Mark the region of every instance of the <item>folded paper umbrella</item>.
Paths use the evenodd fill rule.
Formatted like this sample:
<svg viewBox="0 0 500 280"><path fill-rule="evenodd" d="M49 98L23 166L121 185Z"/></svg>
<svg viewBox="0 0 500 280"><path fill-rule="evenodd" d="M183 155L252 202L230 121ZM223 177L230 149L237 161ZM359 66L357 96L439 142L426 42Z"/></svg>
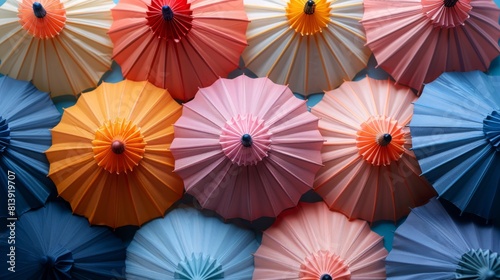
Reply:
<svg viewBox="0 0 500 280"><path fill-rule="evenodd" d="M225 77L232 71L238 68L240 56L243 50L247 45L245 34L248 24L248 20L244 10L242 0L121 0L112 11L114 22L109 31L109 35L114 44L113 57L121 67L124 77L133 80L147 80L159 87L167 88L174 98L181 101L187 101L193 98L199 87L205 87L210 85L221 76Z"/></svg>
<svg viewBox="0 0 500 280"><path fill-rule="evenodd" d="M349 220L341 213L330 211L324 202L319 202L310 204L301 202L298 207L284 211L270 228L264 231L261 244L254 255L255 263L254 279L277 279L324 280L339 279L343 280L356 279L385 279L385 258L388 252L384 247L382 237L373 232L365 221L359 220Z"/></svg>
<svg viewBox="0 0 500 280"><path fill-rule="evenodd" d="M253 232L231 224L227 224L215 217L203 216L197 209L180 207L171 211L162 219L156 219L147 224L137 231L127 250L126 271L127 279L245 279L251 279L254 268L252 255L258 247L258 243Z"/></svg>
<svg viewBox="0 0 500 280"><path fill-rule="evenodd" d="M292 91L307 96L313 93L318 93L336 88L345 80L350 80L361 70L366 66L371 52L365 45L366 41L363 28L359 21L362 17L363 11L363 5L361 0L279 0L275 1L257 0L244 0L245 6L250 22L247 33L248 42L249 46L244 50L242 57L247 68L261 77L267 76L276 83L288 85Z"/></svg>
<svg viewBox="0 0 500 280"><path fill-rule="evenodd" d="M52 192L56 192L53 183L47 176L49 168L49 164L44 153L51 145L51 137L50 130L60 121L60 115L47 93L39 91L31 83L2 76L0 80L0 190L1 203L0 217L19 216L32 208L42 207Z"/></svg>
<svg viewBox="0 0 500 280"><path fill-rule="evenodd" d="M364 4L364 14L361 22L366 31L367 45L373 52L379 66L391 75L397 82L411 87L418 90L422 89L423 84L431 82L444 72L480 70L486 71L493 59L500 55L500 48L498 44L500 37L500 26L498 22L500 10L492 0L410 0L406 1L392 0L366 0Z"/></svg>
<svg viewBox="0 0 500 280"><path fill-rule="evenodd" d="M499 132L500 124L500 98L498 94L500 87L500 77L486 75L478 71L463 73L445 73L433 82L426 85L421 97L414 105L414 117L410 124L413 141L413 149L422 169L423 174L433 186L440 197L451 202L464 212L472 213L487 219L500 217L500 160L499 156L500 144Z"/></svg>
<svg viewBox="0 0 500 280"><path fill-rule="evenodd" d="M425 179L420 176L421 171L411 148L411 138L408 124L412 117L412 104L417 98L409 87L396 85L391 80L377 80L368 77L355 82L346 82L337 89L325 93L324 98L310 111L320 118L319 129L326 141L322 150L323 166L316 176L314 188L323 198L332 210L340 211L350 218L358 218L371 222L383 220L396 221L409 213L411 207L422 205L435 195L435 191Z"/></svg>
<svg viewBox="0 0 500 280"><path fill-rule="evenodd" d="M95 87L103 74L111 68L112 43L106 33L111 25L112 19L110 10L114 5L113 0L7 0L0 8L0 72L14 78L25 80L31 80L36 87L45 92L50 92L52 97L71 94L78 95L81 91Z"/></svg>
<svg viewBox="0 0 500 280"><path fill-rule="evenodd" d="M153 218L163 216L166 210L183 195L182 179L172 172L174 167L173 158L169 150L173 135L173 123L180 117L182 107L174 101L165 89L158 88L148 82L137 82L125 80L117 83L103 83L94 90L83 94L72 107L65 109L61 121L52 131L52 146L46 152L50 165L49 176L54 182L61 197L70 202L74 212L88 218L91 224L106 225L114 228L129 225L140 225Z"/></svg>
<svg viewBox="0 0 500 280"><path fill-rule="evenodd" d="M107 228L101 227L91 227L86 219L72 214L71 209L61 202L49 202L45 207L31 211L22 216L19 220L8 222L9 230L1 235L0 245L2 268L0 272L0 279L13 279L93 279L98 280L117 279L122 276L125 266L126 251L123 242Z"/></svg>
<svg viewBox="0 0 500 280"><path fill-rule="evenodd" d="M437 199L432 199L429 203L423 206L413 209L403 224L396 230L392 249L386 260L386 266L388 279L402 279L413 280L422 279L470 279L489 280L500 279L500 227L490 224L476 223L470 219L459 219L454 216L450 216Z"/></svg>
<svg viewBox="0 0 500 280"><path fill-rule="evenodd" d="M239 76L234 79L219 79L211 87L201 88L193 100L184 104L183 114L174 125L175 135L171 148L175 161L175 172L183 178L186 192L194 196L203 208L214 210L226 219L235 218L253 220L263 217L274 217L287 208L295 206L303 194L312 188L314 177L321 164L320 150L324 140L318 130L318 119L308 112L305 101L295 97L287 86L275 84L267 78L259 78L253 79L246 76Z"/></svg>

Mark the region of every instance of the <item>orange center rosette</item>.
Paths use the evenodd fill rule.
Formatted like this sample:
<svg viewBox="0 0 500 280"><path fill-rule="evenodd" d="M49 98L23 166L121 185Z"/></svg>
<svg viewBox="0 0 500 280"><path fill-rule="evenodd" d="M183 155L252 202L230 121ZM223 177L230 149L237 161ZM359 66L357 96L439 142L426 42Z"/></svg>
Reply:
<svg viewBox="0 0 500 280"><path fill-rule="evenodd" d="M145 150L146 143L138 127L128 120L118 118L115 120L106 122L95 132L95 138L92 142L92 148L94 153L94 157L98 165L111 173L119 174L123 172L126 173L133 170L139 163L143 157Z"/></svg>
<svg viewBox="0 0 500 280"><path fill-rule="evenodd" d="M392 164L391 162L399 160L403 154L405 150L404 146L405 140L403 128L399 125L397 121L389 117L378 116L376 117L372 117L361 125L361 126L357 133L356 144L360 155L369 163L376 166Z"/></svg>
<svg viewBox="0 0 500 280"><path fill-rule="evenodd" d="M347 280L351 279L351 273L347 264L338 256L328 251L322 250L314 254L307 256L304 262L300 266L299 279L304 280L308 279L331 280Z"/></svg>
<svg viewBox="0 0 500 280"><path fill-rule="evenodd" d="M192 13L190 5L186 0L152 0L146 13L147 22L152 31L157 37L178 42L188 33L192 26Z"/></svg>
<svg viewBox="0 0 500 280"><path fill-rule="evenodd" d="M20 4L18 10L19 21L22 26L28 33L37 38L42 39L55 38L63 29L66 22L66 12L63 4L58 0L23 0Z"/></svg>
<svg viewBox="0 0 500 280"><path fill-rule="evenodd" d="M326 0L289 0L286 9L286 15L290 25L294 30L302 35L312 35L324 29L330 21L330 2Z"/></svg>

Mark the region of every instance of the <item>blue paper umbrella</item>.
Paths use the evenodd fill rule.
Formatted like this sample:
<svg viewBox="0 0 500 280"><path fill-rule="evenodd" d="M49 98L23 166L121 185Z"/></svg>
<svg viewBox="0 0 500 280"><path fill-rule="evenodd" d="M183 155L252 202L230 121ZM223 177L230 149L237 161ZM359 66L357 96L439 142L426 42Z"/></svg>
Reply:
<svg viewBox="0 0 500 280"><path fill-rule="evenodd" d="M9 230L0 236L0 258L1 264L0 279L28 279L32 280L43 279L114 279L123 278L126 253L124 243L106 227L91 227L86 219L72 214L70 208L59 202L49 202L45 207L28 212L16 221L8 221Z"/></svg>
<svg viewBox="0 0 500 280"><path fill-rule="evenodd" d="M51 100L48 93L42 92L35 88L31 83L17 80L4 76L0 80L0 208L0 217L19 216L30 209L43 206L50 194L55 188L47 175L49 167L48 162L44 153L51 145L51 135L50 130L60 121L60 114ZM7 197L13 200L8 201Z"/></svg>
<svg viewBox="0 0 500 280"><path fill-rule="evenodd" d="M472 279L487 280L500 279L500 227L491 224L477 223L470 219L466 220L449 215L438 199L432 199L429 203L423 206L413 209L403 224L396 230L392 249L386 260L386 267L388 279L420 280L425 279Z"/></svg>
<svg viewBox="0 0 500 280"><path fill-rule="evenodd" d="M251 279L254 268L252 255L258 247L258 243L253 232L236 226L232 224L227 224L214 217L206 217L194 208L177 208L170 212L162 219L153 220L138 230L135 235L127 250L126 271L128 279L196 279L200 280L209 279L236 279L240 280Z"/></svg>
<svg viewBox="0 0 500 280"><path fill-rule="evenodd" d="M442 74L438 79L426 85L421 96L414 104L414 114L410 126L413 144L413 149L421 167L423 174L433 186L441 197L451 202L464 212L472 213L487 219L499 217L500 207L500 76L490 76L478 71L462 73L458 72Z"/></svg>

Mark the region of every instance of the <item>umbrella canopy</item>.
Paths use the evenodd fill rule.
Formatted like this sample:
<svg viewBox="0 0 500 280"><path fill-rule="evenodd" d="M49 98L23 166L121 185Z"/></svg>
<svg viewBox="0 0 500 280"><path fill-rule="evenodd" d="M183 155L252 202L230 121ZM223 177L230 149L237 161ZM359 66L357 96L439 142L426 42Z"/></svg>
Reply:
<svg viewBox="0 0 500 280"><path fill-rule="evenodd" d="M336 88L345 80L350 80L361 70L366 66L371 52L365 45L366 41L363 28L359 21L362 17L363 11L362 0L277 0L273 1L257 0L244 0L246 11L251 22L248 27L247 36L249 45L242 54L246 67L261 77L267 76L276 83L288 85L294 91L306 96L313 93L317 93Z"/></svg>
<svg viewBox="0 0 500 280"><path fill-rule="evenodd" d="M194 208L176 208L170 212L162 219L157 219L147 224L137 231L127 250L126 271L128 279L246 279L251 279L254 268L252 255L258 247L258 243L253 232L233 225L224 223L217 218L204 216Z"/></svg>
<svg viewBox="0 0 500 280"><path fill-rule="evenodd" d="M63 204L58 202L50 202L45 207L26 213L19 220L8 222L9 230L0 236L0 244L2 268L0 275L0 279L87 279L104 280L121 278L120 276L125 267L126 250L121 240L112 233L109 229L101 227L91 227L85 218L72 215L71 210Z"/></svg>
<svg viewBox="0 0 500 280"><path fill-rule="evenodd" d="M411 207L421 205L428 201L435 193L430 184L420 177L421 170L411 148L412 144L410 132L407 126L412 117L412 103L418 98L408 87L396 85L390 80L377 80L367 77L357 82L346 82L337 89L325 93L323 99L311 109L312 113L320 118L319 125L320 132L326 140L322 150L323 165L316 177L314 187L330 207L330 209L339 211L351 218L358 218L370 221L389 220L396 221L409 213Z"/></svg>
<svg viewBox="0 0 500 280"><path fill-rule="evenodd" d="M413 149L421 167L423 174L435 188L440 197L450 201L463 211L475 214L487 219L500 217L500 163L498 129L500 125L500 98L498 94L500 87L500 76L488 76L478 71L463 73L445 73L433 82L425 86L422 96L414 105L414 117L410 124L410 128L413 139Z"/></svg>
<svg viewBox="0 0 500 280"><path fill-rule="evenodd" d="M498 44L500 37L500 26L498 22L500 10L492 0L409 0L405 1L393 0L366 0L364 3L365 11L361 22L366 30L367 45L372 51L380 67L392 75L397 82L411 87L420 90L424 84L432 81L445 71L456 71L487 70L492 60L500 54L500 48Z"/></svg>
<svg viewBox="0 0 500 280"><path fill-rule="evenodd" d="M437 199L433 199L426 205L413 209L404 223L396 230L392 249L386 260L387 275L389 279L403 279L407 280L416 279L472 279L489 280L500 279L500 227L486 224L478 224L470 220L459 220L455 217L450 216Z"/></svg>
<svg viewBox="0 0 500 280"><path fill-rule="evenodd" d="M101 77L111 66L112 43L106 33L112 22L110 9L115 5L112 0L7 0L0 8L0 72L21 80L31 80L36 87L45 92L50 92L52 97L69 94L77 95L84 90L95 87Z"/></svg>
<svg viewBox="0 0 500 280"><path fill-rule="evenodd" d="M173 138L173 123L180 117L182 107L172 99L166 90L158 88L147 82L137 82L125 80L117 83L103 83L93 91L82 94L75 105L65 110L60 123L52 130L53 144L46 152L50 165L49 176L55 183L60 196L71 203L74 212L87 217L92 224L107 225L114 228L126 225L140 225L153 218L163 216L166 210L183 195L182 180L173 171L174 163L169 148Z"/></svg>
<svg viewBox="0 0 500 280"><path fill-rule="evenodd" d="M110 37L114 44L113 57L121 67L123 75L129 79L141 81L147 80L159 87L167 88L174 98L181 101L187 101L192 99L200 86L206 87L210 85L221 76L225 77L230 72L238 67L240 56L247 43L245 35L248 24L242 0L121 0L112 11L114 21L109 32Z"/></svg>
<svg viewBox="0 0 500 280"><path fill-rule="evenodd" d="M337 212L330 211L326 205L322 202L310 204L300 202L297 208L285 210L270 228L264 231L261 245L254 255L255 263L254 279L284 279L319 280L338 279L344 280L353 279L385 279L385 259L387 252L384 247L382 237L371 231L369 226L365 221L357 220L350 221L343 215Z"/></svg>
<svg viewBox="0 0 500 280"><path fill-rule="evenodd" d="M171 147L172 153L175 159L175 171L183 178L186 192L194 196L200 203L202 207L214 210L225 218L242 218L248 220L254 220L261 217L274 217L285 209L295 206L303 194L312 188L314 177L321 164L320 150L323 140L317 128L319 120L308 112L305 102L295 97L287 86L275 84L267 78L259 78L253 79L246 76L239 76L234 79L219 79L212 86L200 89L195 98L184 105L183 115L175 124L175 137Z"/></svg>
<svg viewBox="0 0 500 280"><path fill-rule="evenodd" d="M49 167L48 161L43 152L51 146L51 137L50 130L60 121L60 115L47 93L39 91L31 83L2 76L0 80L0 180L0 195L2 199L0 213L0 217L19 216L30 209L43 206L50 194L55 191L53 184L47 176ZM9 205L7 198L14 198Z"/></svg>

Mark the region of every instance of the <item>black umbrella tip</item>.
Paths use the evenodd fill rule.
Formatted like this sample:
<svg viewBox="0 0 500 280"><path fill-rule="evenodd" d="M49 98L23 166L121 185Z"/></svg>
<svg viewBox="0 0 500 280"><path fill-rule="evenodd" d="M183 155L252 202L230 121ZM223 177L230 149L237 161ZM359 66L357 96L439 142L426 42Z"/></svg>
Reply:
<svg viewBox="0 0 500 280"><path fill-rule="evenodd" d="M172 8L168 5L164 5L163 7L162 5L162 15L164 20L169 21L173 19L174 15Z"/></svg>
<svg viewBox="0 0 500 280"><path fill-rule="evenodd" d="M332 276L329 274L325 274L321 275L321 276L319 280L333 280Z"/></svg>
<svg viewBox="0 0 500 280"><path fill-rule="evenodd" d="M45 17L47 13L43 6L40 2L34 2L32 6L34 14L37 18L41 18Z"/></svg>
<svg viewBox="0 0 500 280"><path fill-rule="evenodd" d="M379 135L377 139L377 143L381 146L385 146L389 145L392 140L392 135L388 133L384 133L384 134Z"/></svg>
<svg viewBox="0 0 500 280"><path fill-rule="evenodd" d="M116 140L112 142L111 146L111 150L116 154L122 154L125 150L125 145L122 141Z"/></svg>
<svg viewBox="0 0 500 280"><path fill-rule="evenodd" d="M315 10L316 3L312 0L309 0L305 3L304 8L304 13L308 15L310 15L314 14Z"/></svg>
<svg viewBox="0 0 500 280"><path fill-rule="evenodd" d="M251 135L247 134L244 134L241 138L241 142L244 147L250 147L252 144L252 139Z"/></svg>

